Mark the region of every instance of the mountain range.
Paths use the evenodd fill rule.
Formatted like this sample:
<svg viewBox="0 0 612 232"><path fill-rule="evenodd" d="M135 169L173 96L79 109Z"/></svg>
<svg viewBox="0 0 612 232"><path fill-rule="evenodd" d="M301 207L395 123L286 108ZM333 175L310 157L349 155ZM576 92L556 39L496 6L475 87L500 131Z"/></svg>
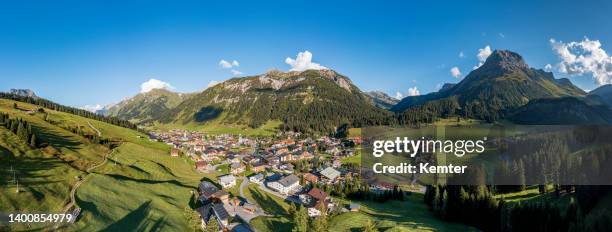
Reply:
<svg viewBox="0 0 612 232"><path fill-rule="evenodd" d="M164 89L154 89L148 92L141 93L131 98L126 99L116 104L104 108L103 111L97 112L110 116L114 116L119 118L137 123L145 123L150 121L167 111L179 105L180 103L194 95L190 93L178 93Z"/></svg>
<svg viewBox="0 0 612 232"><path fill-rule="evenodd" d="M466 117L495 121L504 117L513 110L526 104L531 100L545 98L556 98L569 96L578 97L584 97L586 93L574 85L567 79L555 79L552 73L537 69L530 68L519 54L505 50L496 50L488 57L483 65L470 73L462 80L456 84L445 85L440 91L424 95L407 97L391 108L393 112L402 113L409 109L425 105L429 108L452 107L444 110L456 112Z"/></svg>
<svg viewBox="0 0 612 232"><path fill-rule="evenodd" d="M341 126L359 127L371 125L402 125L433 121L437 118L456 116L494 121L505 119L524 124L555 124L588 122L610 123L609 107L612 103L612 85L601 86L588 94L574 85L566 78L555 79L552 73L529 67L520 54L505 50L495 50L481 66L474 70L457 84L444 84L439 91L423 95L406 97L400 101L380 91L363 92L347 77L332 70L313 70L284 72L272 70L260 75L232 78L198 93L178 93L163 89L154 89L107 107L98 113L141 124L197 125L239 125L257 128L271 122L277 122L282 126L278 129L308 132L330 132ZM10 90L13 94L26 97L37 97L32 90ZM560 112L566 113L562 117L551 116Z"/></svg>
<svg viewBox="0 0 612 232"><path fill-rule="evenodd" d="M383 109L389 109L396 105L400 100L389 96L385 93L381 91L370 91L364 93L369 97L370 97L374 104L376 106Z"/></svg>

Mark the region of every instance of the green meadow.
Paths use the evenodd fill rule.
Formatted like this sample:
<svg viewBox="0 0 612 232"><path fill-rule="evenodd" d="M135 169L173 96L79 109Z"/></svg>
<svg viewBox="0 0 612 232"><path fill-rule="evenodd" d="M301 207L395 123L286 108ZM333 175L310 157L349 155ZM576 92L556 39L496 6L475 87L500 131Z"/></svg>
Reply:
<svg viewBox="0 0 612 232"><path fill-rule="evenodd" d="M28 114L22 110L38 108L32 104L18 103L20 109L13 109L13 101L0 99L0 111L7 113L12 117L19 117L31 123L42 141L48 142L49 147L36 149L24 143L8 130L0 128L0 207L1 212L50 212L59 213L70 200L70 190L80 177L85 181L76 191L76 203L82 210L78 220L75 224L61 226L62 231L123 231L127 230L150 231L187 231L190 227L186 214L194 207L193 192L204 175L195 172L193 162L183 157L169 157L170 148L165 144L149 141L146 135L136 131L69 114L46 109L47 116L43 113ZM79 127L85 131L89 128L88 121L101 132L103 137L122 141L121 145L111 154L107 161L87 174L86 169L102 163L105 155L111 152L108 148L90 141L65 129ZM37 224L39 225L13 225L9 230L16 231L38 231L51 229L52 225ZM20 185L20 193L15 192L16 187L9 172L11 166L15 169Z"/></svg>

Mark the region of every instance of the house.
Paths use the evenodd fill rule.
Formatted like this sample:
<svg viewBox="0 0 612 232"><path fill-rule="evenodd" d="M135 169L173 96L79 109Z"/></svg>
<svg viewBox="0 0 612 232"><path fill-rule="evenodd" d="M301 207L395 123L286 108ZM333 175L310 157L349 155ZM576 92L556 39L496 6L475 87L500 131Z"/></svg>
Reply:
<svg viewBox="0 0 612 232"><path fill-rule="evenodd" d="M172 157L178 157L179 155L179 150L175 148L172 148L170 154Z"/></svg>
<svg viewBox="0 0 612 232"><path fill-rule="evenodd" d="M309 152L305 150L303 150L296 152L294 155L294 157L297 157L297 160L309 160L314 158L314 155L313 155Z"/></svg>
<svg viewBox="0 0 612 232"><path fill-rule="evenodd" d="M307 173L303 175L304 180L313 184L316 184L318 181L318 177L311 173Z"/></svg>
<svg viewBox="0 0 612 232"><path fill-rule="evenodd" d="M205 171L207 169L208 163L205 161L197 161L196 163L195 161L195 166L198 171Z"/></svg>
<svg viewBox="0 0 612 232"><path fill-rule="evenodd" d="M284 153L280 155L279 154L280 162L289 162L294 160L294 158L292 154L288 153Z"/></svg>
<svg viewBox="0 0 612 232"><path fill-rule="evenodd" d="M264 175L262 173L258 173L260 174L252 175L253 176L249 177L249 181L253 183L259 184L263 183L264 179Z"/></svg>
<svg viewBox="0 0 612 232"><path fill-rule="evenodd" d="M219 184L224 188L228 188L232 187L236 185L236 179L234 175L228 174L229 175L224 175L219 177Z"/></svg>
<svg viewBox="0 0 612 232"><path fill-rule="evenodd" d="M285 163L287 164L283 164L279 165L279 169L288 173L292 173L294 169L294 165L290 163Z"/></svg>
<svg viewBox="0 0 612 232"><path fill-rule="evenodd" d="M299 178L296 176L292 174L284 177L277 181L269 182L267 186L279 192L284 194L288 194L293 191L297 189L299 186Z"/></svg>
<svg viewBox="0 0 612 232"><path fill-rule="evenodd" d="M321 175L327 179L331 181L333 181L340 176L340 172L335 169L332 167L328 167L326 168L320 172Z"/></svg>
<svg viewBox="0 0 612 232"><path fill-rule="evenodd" d="M252 165L251 170L254 172L261 172L265 171L266 165L264 163L260 162L258 163L256 163Z"/></svg>
<svg viewBox="0 0 612 232"><path fill-rule="evenodd" d="M235 163L231 163L230 168L232 174L237 175L245 171L245 165L243 163L239 162Z"/></svg>
<svg viewBox="0 0 612 232"><path fill-rule="evenodd" d="M229 224L229 213L225 209L221 203L210 203L205 205L195 210L200 214L201 220L201 225L204 230L211 219L216 220L220 228L221 229L226 228Z"/></svg>
<svg viewBox="0 0 612 232"><path fill-rule="evenodd" d="M305 200L304 202L307 206L318 209L325 209L329 208L329 204L331 203L331 199L327 193L322 190L318 188L313 188L306 194L305 195Z"/></svg>
<svg viewBox="0 0 612 232"><path fill-rule="evenodd" d="M199 198L203 203L210 200L212 198L213 194L220 190L219 189L219 188L210 182L206 181L202 181L199 185L198 187L198 191L200 195L200 198Z"/></svg>
<svg viewBox="0 0 612 232"><path fill-rule="evenodd" d="M321 211L313 207L307 209L308 211L308 216L311 217L316 217L321 215Z"/></svg>
<svg viewBox="0 0 612 232"><path fill-rule="evenodd" d="M229 202L229 198L230 196L228 192L223 190L220 190L212 194L211 198L217 201L218 202L228 203Z"/></svg>

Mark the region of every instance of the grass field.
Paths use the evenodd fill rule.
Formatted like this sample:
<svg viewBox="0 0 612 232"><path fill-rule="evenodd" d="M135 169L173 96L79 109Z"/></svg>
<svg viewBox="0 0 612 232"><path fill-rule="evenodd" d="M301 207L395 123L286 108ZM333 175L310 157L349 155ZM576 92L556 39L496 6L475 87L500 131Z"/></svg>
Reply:
<svg viewBox="0 0 612 232"><path fill-rule="evenodd" d="M248 188L245 192L245 196L249 201L254 202L261 206L266 213L274 216L262 216L255 218L251 221L251 226L260 232L291 231L292 225L291 218L288 211L290 206L289 203L278 197L267 193L261 190L254 184L250 184Z"/></svg>
<svg viewBox="0 0 612 232"><path fill-rule="evenodd" d="M276 134L278 131L278 127L283 123L280 121L269 121L263 125L257 128L251 128L245 125L231 124L223 123L217 120L213 120L202 124L185 124L187 125L173 123L169 124L156 124L151 126L151 129L160 129L164 130L175 129L181 129L206 132L212 134L240 134L248 136L270 136Z"/></svg>
<svg viewBox="0 0 612 232"><path fill-rule="evenodd" d="M331 218L329 225L330 231L338 232L351 231L359 231L364 225L368 219L374 222L377 228L381 231L476 231L476 229L461 224L446 222L436 218L427 208L422 199L423 195L419 194L413 194L403 201L391 201L383 203L369 202L371 201L361 202L353 202L360 204L361 208L359 212L350 212L341 214ZM346 204L348 201L337 199Z"/></svg>
<svg viewBox="0 0 612 232"><path fill-rule="evenodd" d="M8 113L13 117L20 117L32 123L41 140L48 141L50 145L59 151L63 159L48 155L41 149L35 149L20 141L8 130L0 128L0 185L0 211L5 212L17 211L24 212L60 212L64 205L69 202L69 193L72 186L76 181L76 176L85 176L86 180L76 192L76 204L83 209L81 215L75 224L62 228L65 231L124 231L128 230L147 231L187 231L189 225L184 215L193 205L192 192L204 175L195 172L192 162L183 157L169 157L169 147L165 144L149 141L144 134L135 131L61 112L46 110L52 123L45 121L44 114L39 113L31 115L13 108L13 101L0 99L0 111ZM91 142L65 129L65 127L80 127L86 130L90 121L94 127L101 131L103 137L121 139L123 142L104 165L95 169L88 175L80 169L89 167L101 162L104 155L110 152L108 148ZM8 173L11 165L17 170L21 192L17 195ZM29 231L48 230L50 225L39 225L42 227L13 227L9 230L18 231L25 230ZM35 109L38 107L18 102L21 109Z"/></svg>

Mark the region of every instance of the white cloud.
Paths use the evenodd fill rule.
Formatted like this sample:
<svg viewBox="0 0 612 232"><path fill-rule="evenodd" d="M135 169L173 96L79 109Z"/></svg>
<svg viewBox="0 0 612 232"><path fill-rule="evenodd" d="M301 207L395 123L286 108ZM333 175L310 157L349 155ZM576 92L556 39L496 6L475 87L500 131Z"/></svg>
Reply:
<svg viewBox="0 0 612 232"><path fill-rule="evenodd" d="M544 67L544 71L549 72L553 71L552 70L552 65L550 64L546 64Z"/></svg>
<svg viewBox="0 0 612 232"><path fill-rule="evenodd" d="M285 64L286 63L291 66L290 72L291 71L303 71L307 70L312 69L316 70L327 69L326 67L320 65L320 64L312 62L312 53L307 50L303 52L299 52L296 58L297 59L293 59L289 57L288 56L285 60Z"/></svg>
<svg viewBox="0 0 612 232"><path fill-rule="evenodd" d="M232 66L232 64L231 63L227 61L222 59L222 60L219 61L219 66L223 68L231 68Z"/></svg>
<svg viewBox="0 0 612 232"><path fill-rule="evenodd" d="M403 94L398 91L397 93L396 91L395 98L399 100L403 99Z"/></svg>
<svg viewBox="0 0 612 232"><path fill-rule="evenodd" d="M460 58L464 58L465 56L463 51L460 51L458 55L459 57Z"/></svg>
<svg viewBox="0 0 612 232"><path fill-rule="evenodd" d="M244 74L240 71L232 69L233 70L230 70L231 73L236 76L236 75L240 75Z"/></svg>
<svg viewBox="0 0 612 232"><path fill-rule="evenodd" d="M486 60L492 53L492 51L489 45L488 45L483 48L479 49L478 50L477 56L479 63L479 64L472 69L476 69L483 65Z"/></svg>
<svg viewBox="0 0 612 232"><path fill-rule="evenodd" d="M601 44L599 40L591 40L585 37L583 41L565 43L550 38L550 42L554 50L562 61L558 65L559 72L578 75L591 74L598 85L608 84L612 84L612 57L608 55L606 51L601 48Z"/></svg>
<svg viewBox="0 0 612 232"><path fill-rule="evenodd" d="M85 110L92 112L94 112L95 114L96 111L104 109L104 106L100 105L101 104L98 104L94 105L86 105L79 108Z"/></svg>
<svg viewBox="0 0 612 232"><path fill-rule="evenodd" d="M450 72L452 76L456 78L460 78L461 76L461 72L459 68L458 67L454 67L450 69Z"/></svg>
<svg viewBox="0 0 612 232"><path fill-rule="evenodd" d="M407 91L407 96L418 96L420 95L420 91L418 90L416 86L415 87L409 88L408 93Z"/></svg>
<svg viewBox="0 0 612 232"><path fill-rule="evenodd" d="M227 61L223 59L221 59L218 64L222 68L228 69L230 68L237 67L239 66L239 62L235 60L234 60L231 62Z"/></svg>
<svg viewBox="0 0 612 232"><path fill-rule="evenodd" d="M234 76L244 74L240 71L233 68L238 67L240 66L240 63L236 60L234 60L230 62L223 59L221 59L218 64L219 64L220 67L224 69L231 69L230 71Z"/></svg>
<svg viewBox="0 0 612 232"><path fill-rule="evenodd" d="M141 84L141 93L145 93L150 91L154 89L163 89L172 90L175 88L168 83L164 82L163 81L151 78L147 81Z"/></svg>

